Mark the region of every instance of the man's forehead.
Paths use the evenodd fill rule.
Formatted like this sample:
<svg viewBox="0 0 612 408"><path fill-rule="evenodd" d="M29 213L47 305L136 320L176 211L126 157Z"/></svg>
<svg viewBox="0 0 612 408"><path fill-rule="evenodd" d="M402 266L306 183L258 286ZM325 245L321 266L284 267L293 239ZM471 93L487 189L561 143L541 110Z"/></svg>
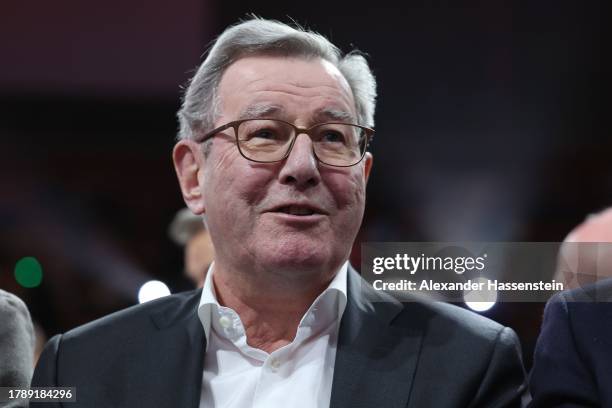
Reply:
<svg viewBox="0 0 612 408"><path fill-rule="evenodd" d="M239 71L239 75L259 79L271 75L280 80L291 81L300 78L306 81L314 74L319 74L316 78L317 81L324 81L330 83L339 82L343 85L348 85L345 78L337 67L331 62L320 57L290 56L260 55L248 55L240 58L231 63L225 70L224 76L233 71ZM310 74L307 78L302 78L304 73ZM292 70L285 69L288 65L292 66Z"/></svg>
<svg viewBox="0 0 612 408"><path fill-rule="evenodd" d="M307 99L311 101L317 99L325 106L316 106L314 114L342 120L354 119L355 106L352 91L345 78L333 64L320 58L277 57L273 56L249 56L238 60L228 67L222 78L219 88L219 96L223 105L230 100L236 109L236 104L240 104L239 111L233 111L243 117L262 117L268 114L280 114L284 106L279 106L272 101L276 95L288 100L292 99L300 105L304 105Z"/></svg>

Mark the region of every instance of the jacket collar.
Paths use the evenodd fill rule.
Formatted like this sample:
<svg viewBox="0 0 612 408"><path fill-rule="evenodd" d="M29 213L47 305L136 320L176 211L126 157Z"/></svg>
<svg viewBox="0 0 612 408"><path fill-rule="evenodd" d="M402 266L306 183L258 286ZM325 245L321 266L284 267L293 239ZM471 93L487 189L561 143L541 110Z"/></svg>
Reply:
<svg viewBox="0 0 612 408"><path fill-rule="evenodd" d="M403 407L407 405L420 351L423 333L420 327L409 328L393 326L393 321L403 309L403 305L388 295L374 290L353 268L349 268L348 285L349 302L341 323L332 389L330 408L353 408L378 406L388 408Z"/></svg>
<svg viewBox="0 0 612 408"><path fill-rule="evenodd" d="M162 333L150 337L146 342L155 342L154 347L157 351L157 355L150 357L156 360L155 371L146 374L152 376L166 375L164 391L145 393L142 397L147 401L141 401L143 406L164 406L156 399L156 395L164 395L164 400L174 401L173 406L195 408L199 407L201 391L205 344L205 338L203 329L197 315L197 308L201 293L200 289L179 296L175 301L169 302L162 308L152 313L151 317L154 324Z"/></svg>
<svg viewBox="0 0 612 408"><path fill-rule="evenodd" d="M341 321L332 388L330 408L362 408L376 406L388 408L406 407L417 365L423 335L421 326L410 328L394 326L392 321L403 311L403 305L388 295L376 291L349 265L347 285L348 302ZM201 290L196 290L185 295L176 302L169 303L151 315L153 322L163 335L150 337L149 341L158 343L154 346L158 350L156 372L168 375L165 393L176 402L176 406L198 408L201 394L203 366L206 344L203 327L196 313L201 296ZM142 406L157 406L156 401L148 401ZM183 373L180 375L173 375L169 373Z"/></svg>

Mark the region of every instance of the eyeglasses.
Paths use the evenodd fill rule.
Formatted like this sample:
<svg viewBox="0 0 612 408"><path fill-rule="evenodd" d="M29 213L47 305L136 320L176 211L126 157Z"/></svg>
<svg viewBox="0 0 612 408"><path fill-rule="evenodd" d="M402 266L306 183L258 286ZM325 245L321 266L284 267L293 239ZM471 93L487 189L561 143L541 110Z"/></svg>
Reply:
<svg viewBox="0 0 612 408"><path fill-rule="evenodd" d="M196 139L196 142L201 143L228 129L233 129L237 147L243 157L254 162L268 163L281 161L288 157L298 135L303 133L308 135L312 140L313 154L318 161L327 165L339 167L348 167L356 165L363 159L369 142L374 134L374 130L363 126L344 123L321 123L308 128L300 128L290 123L276 119L245 119L228 123L215 129Z"/></svg>

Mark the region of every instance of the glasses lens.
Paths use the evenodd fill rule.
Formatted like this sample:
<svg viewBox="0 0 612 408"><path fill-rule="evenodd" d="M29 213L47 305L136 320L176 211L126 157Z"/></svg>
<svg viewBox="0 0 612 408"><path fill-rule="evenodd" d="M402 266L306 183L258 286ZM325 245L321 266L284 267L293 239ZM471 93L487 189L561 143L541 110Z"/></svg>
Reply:
<svg viewBox="0 0 612 408"><path fill-rule="evenodd" d="M357 126L346 124L322 124L312 130L313 143L315 152L321 162L334 166L351 166L357 164L362 158L364 154L367 142L367 135L365 130Z"/></svg>
<svg viewBox="0 0 612 408"><path fill-rule="evenodd" d="M255 119L242 122L238 127L238 143L242 154L251 160L263 162L271 162L281 160L284 156L291 143L293 128L289 125L280 121L261 119Z"/></svg>

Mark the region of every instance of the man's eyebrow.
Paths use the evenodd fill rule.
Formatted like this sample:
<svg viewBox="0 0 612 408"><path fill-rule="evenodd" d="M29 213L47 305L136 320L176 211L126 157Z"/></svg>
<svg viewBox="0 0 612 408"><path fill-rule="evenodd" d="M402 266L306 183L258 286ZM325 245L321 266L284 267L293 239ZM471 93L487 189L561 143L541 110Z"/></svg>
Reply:
<svg viewBox="0 0 612 408"><path fill-rule="evenodd" d="M239 116L239 120L254 118L261 118L272 117L277 116L284 111L283 107L278 105L264 104L255 104L249 106L242 110Z"/></svg>
<svg viewBox="0 0 612 408"><path fill-rule="evenodd" d="M314 115L314 119L318 122L322 122L331 120L336 121L350 123L356 123L356 119L352 113L343 110L337 109L323 109L318 111Z"/></svg>
<svg viewBox="0 0 612 408"><path fill-rule="evenodd" d="M249 119L283 117L285 110L283 106L264 103L260 103L247 106L239 115L238 120ZM349 123L356 123L356 119L352 113L341 109L324 108L317 111L311 116L314 123L318 123L331 121L335 121Z"/></svg>

